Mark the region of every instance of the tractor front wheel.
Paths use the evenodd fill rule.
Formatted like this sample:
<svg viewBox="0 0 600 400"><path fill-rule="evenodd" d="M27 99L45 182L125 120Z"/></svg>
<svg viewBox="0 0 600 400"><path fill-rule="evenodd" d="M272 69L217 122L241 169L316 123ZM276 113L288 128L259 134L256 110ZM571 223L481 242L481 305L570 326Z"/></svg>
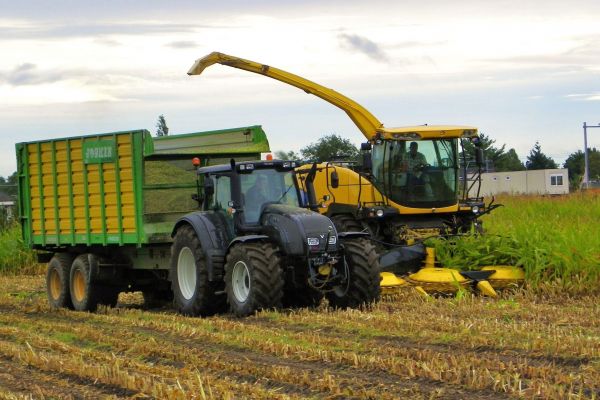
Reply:
<svg viewBox="0 0 600 400"><path fill-rule="evenodd" d="M254 242L252 243L240 243L233 246L228 254L225 269L225 286L229 305L232 312L239 317L247 316L259 310L281 307L284 282L281 267L281 258L277 246L264 242Z"/></svg>
<svg viewBox="0 0 600 400"><path fill-rule="evenodd" d="M360 238L342 240L344 255L337 268L344 268L346 272L347 281L326 294L331 306L335 308L356 308L373 303L378 302L380 295L380 281L378 256L374 246L366 239Z"/></svg>

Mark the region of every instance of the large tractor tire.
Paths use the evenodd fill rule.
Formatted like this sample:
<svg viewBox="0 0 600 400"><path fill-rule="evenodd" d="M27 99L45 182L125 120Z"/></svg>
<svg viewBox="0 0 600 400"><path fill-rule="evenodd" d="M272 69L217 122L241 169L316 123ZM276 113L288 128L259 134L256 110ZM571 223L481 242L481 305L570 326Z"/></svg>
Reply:
<svg viewBox="0 0 600 400"><path fill-rule="evenodd" d="M344 249L344 256L341 262L345 264L349 277L348 281L344 284L327 293L327 297L331 306L335 308L356 308L374 303L378 301L380 296L380 281L378 256L374 246L365 238L344 239L342 242Z"/></svg>
<svg viewBox="0 0 600 400"><path fill-rule="evenodd" d="M73 306L70 295L69 281L70 271L73 260L73 255L66 253L56 253L50 261L47 268L46 281L47 295L50 307L54 309L63 308L73 308Z"/></svg>
<svg viewBox="0 0 600 400"><path fill-rule="evenodd" d="M95 312L101 299L101 291L99 286L94 283L90 264L88 254L81 254L74 259L70 271L70 295L74 310Z"/></svg>
<svg viewBox="0 0 600 400"><path fill-rule="evenodd" d="M263 242L255 242L251 243L240 243L233 246L228 254L225 269L225 284L229 306L232 313L239 317L247 316L259 310L281 307L284 283L279 250L274 244Z"/></svg>
<svg viewBox="0 0 600 400"><path fill-rule="evenodd" d="M360 221L358 221L355 217L350 214L338 214L331 217L331 218L338 232L362 232L365 228Z"/></svg>
<svg viewBox="0 0 600 400"><path fill-rule="evenodd" d="M191 226L185 225L177 231L171 250L171 284L175 308L182 314L190 316L210 316L225 310L225 296L216 293L223 290L216 282L209 282L205 255L195 231Z"/></svg>

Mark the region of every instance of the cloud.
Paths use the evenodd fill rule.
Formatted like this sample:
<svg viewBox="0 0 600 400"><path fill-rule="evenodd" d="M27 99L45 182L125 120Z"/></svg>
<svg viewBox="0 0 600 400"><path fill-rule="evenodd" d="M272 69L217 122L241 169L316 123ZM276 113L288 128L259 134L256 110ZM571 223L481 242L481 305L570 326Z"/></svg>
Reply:
<svg viewBox="0 0 600 400"><path fill-rule="evenodd" d="M65 79L64 73L56 71L49 71L41 73L35 64L29 63L25 63L16 67L12 70L4 74L0 74L0 82L5 82L12 86L36 85L40 84L56 82Z"/></svg>
<svg viewBox="0 0 600 400"><path fill-rule="evenodd" d="M97 23L75 24L62 24L60 25L35 23L37 24L14 26L0 25L0 37L16 39L42 39L55 38L78 37L94 37L106 35L139 35L154 34L177 33L188 33L200 28L208 28L209 26L202 26L190 24L156 23Z"/></svg>
<svg viewBox="0 0 600 400"><path fill-rule="evenodd" d="M180 40L182 41L176 41L168 43L165 46L177 49L182 49L195 48L199 46L196 42L192 41Z"/></svg>
<svg viewBox="0 0 600 400"><path fill-rule="evenodd" d="M382 62L388 62L389 59L386 53L381 49L379 45L372 41L364 37L353 34L342 33L337 36L341 43L341 46L349 50L355 50L360 52L377 61Z"/></svg>
<svg viewBox="0 0 600 400"><path fill-rule="evenodd" d="M590 93L570 94L566 95L565 97L569 99L581 101L600 101L600 92L595 92L597 93Z"/></svg>

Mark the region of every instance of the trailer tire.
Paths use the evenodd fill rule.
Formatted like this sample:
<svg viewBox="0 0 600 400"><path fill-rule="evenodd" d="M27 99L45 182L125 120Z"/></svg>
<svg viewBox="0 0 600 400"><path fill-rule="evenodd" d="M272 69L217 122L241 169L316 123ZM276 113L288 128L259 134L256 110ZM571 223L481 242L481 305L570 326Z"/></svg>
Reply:
<svg viewBox="0 0 600 400"><path fill-rule="evenodd" d="M358 308L363 306L367 306L378 301L380 296L380 281L378 256L375 248L370 241L364 238L356 238L343 240L344 254L342 262L348 267L349 278L347 284L338 286L326 294L331 306L342 309L349 308Z"/></svg>
<svg viewBox="0 0 600 400"><path fill-rule="evenodd" d="M278 246L265 242L253 242L249 243L239 243L233 246L227 256L225 267L225 285L227 297L231 312L239 317L247 316L259 310L277 308L281 307L284 283L281 265L281 258Z"/></svg>
<svg viewBox="0 0 600 400"><path fill-rule="evenodd" d="M226 301L225 296L216 293L222 290L222 283L209 282L206 260L206 256L202 250L200 241L191 225L183 225L176 233L171 250L171 284L175 308L182 314L190 316L208 316L224 311L226 307Z"/></svg>
<svg viewBox="0 0 600 400"><path fill-rule="evenodd" d="M70 271L70 295L74 310L93 312L97 310L98 303L100 302L100 296L101 288L93 282L91 267L89 261L88 254L81 254L74 259Z"/></svg>
<svg viewBox="0 0 600 400"><path fill-rule="evenodd" d="M63 308L73 309L73 305L71 300L69 283L70 271L71 265L73 261L73 255L66 253L56 253L49 262L46 277L46 283L47 295L50 307L54 309Z"/></svg>

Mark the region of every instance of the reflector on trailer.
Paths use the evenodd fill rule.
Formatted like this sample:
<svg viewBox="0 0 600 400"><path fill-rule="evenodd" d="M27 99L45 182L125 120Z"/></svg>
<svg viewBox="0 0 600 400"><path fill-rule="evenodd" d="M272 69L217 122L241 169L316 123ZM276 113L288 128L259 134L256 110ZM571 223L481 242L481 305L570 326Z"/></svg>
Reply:
<svg viewBox="0 0 600 400"><path fill-rule="evenodd" d="M201 162L200 158L196 157L195 156L192 160L192 164L197 167L200 166Z"/></svg>

